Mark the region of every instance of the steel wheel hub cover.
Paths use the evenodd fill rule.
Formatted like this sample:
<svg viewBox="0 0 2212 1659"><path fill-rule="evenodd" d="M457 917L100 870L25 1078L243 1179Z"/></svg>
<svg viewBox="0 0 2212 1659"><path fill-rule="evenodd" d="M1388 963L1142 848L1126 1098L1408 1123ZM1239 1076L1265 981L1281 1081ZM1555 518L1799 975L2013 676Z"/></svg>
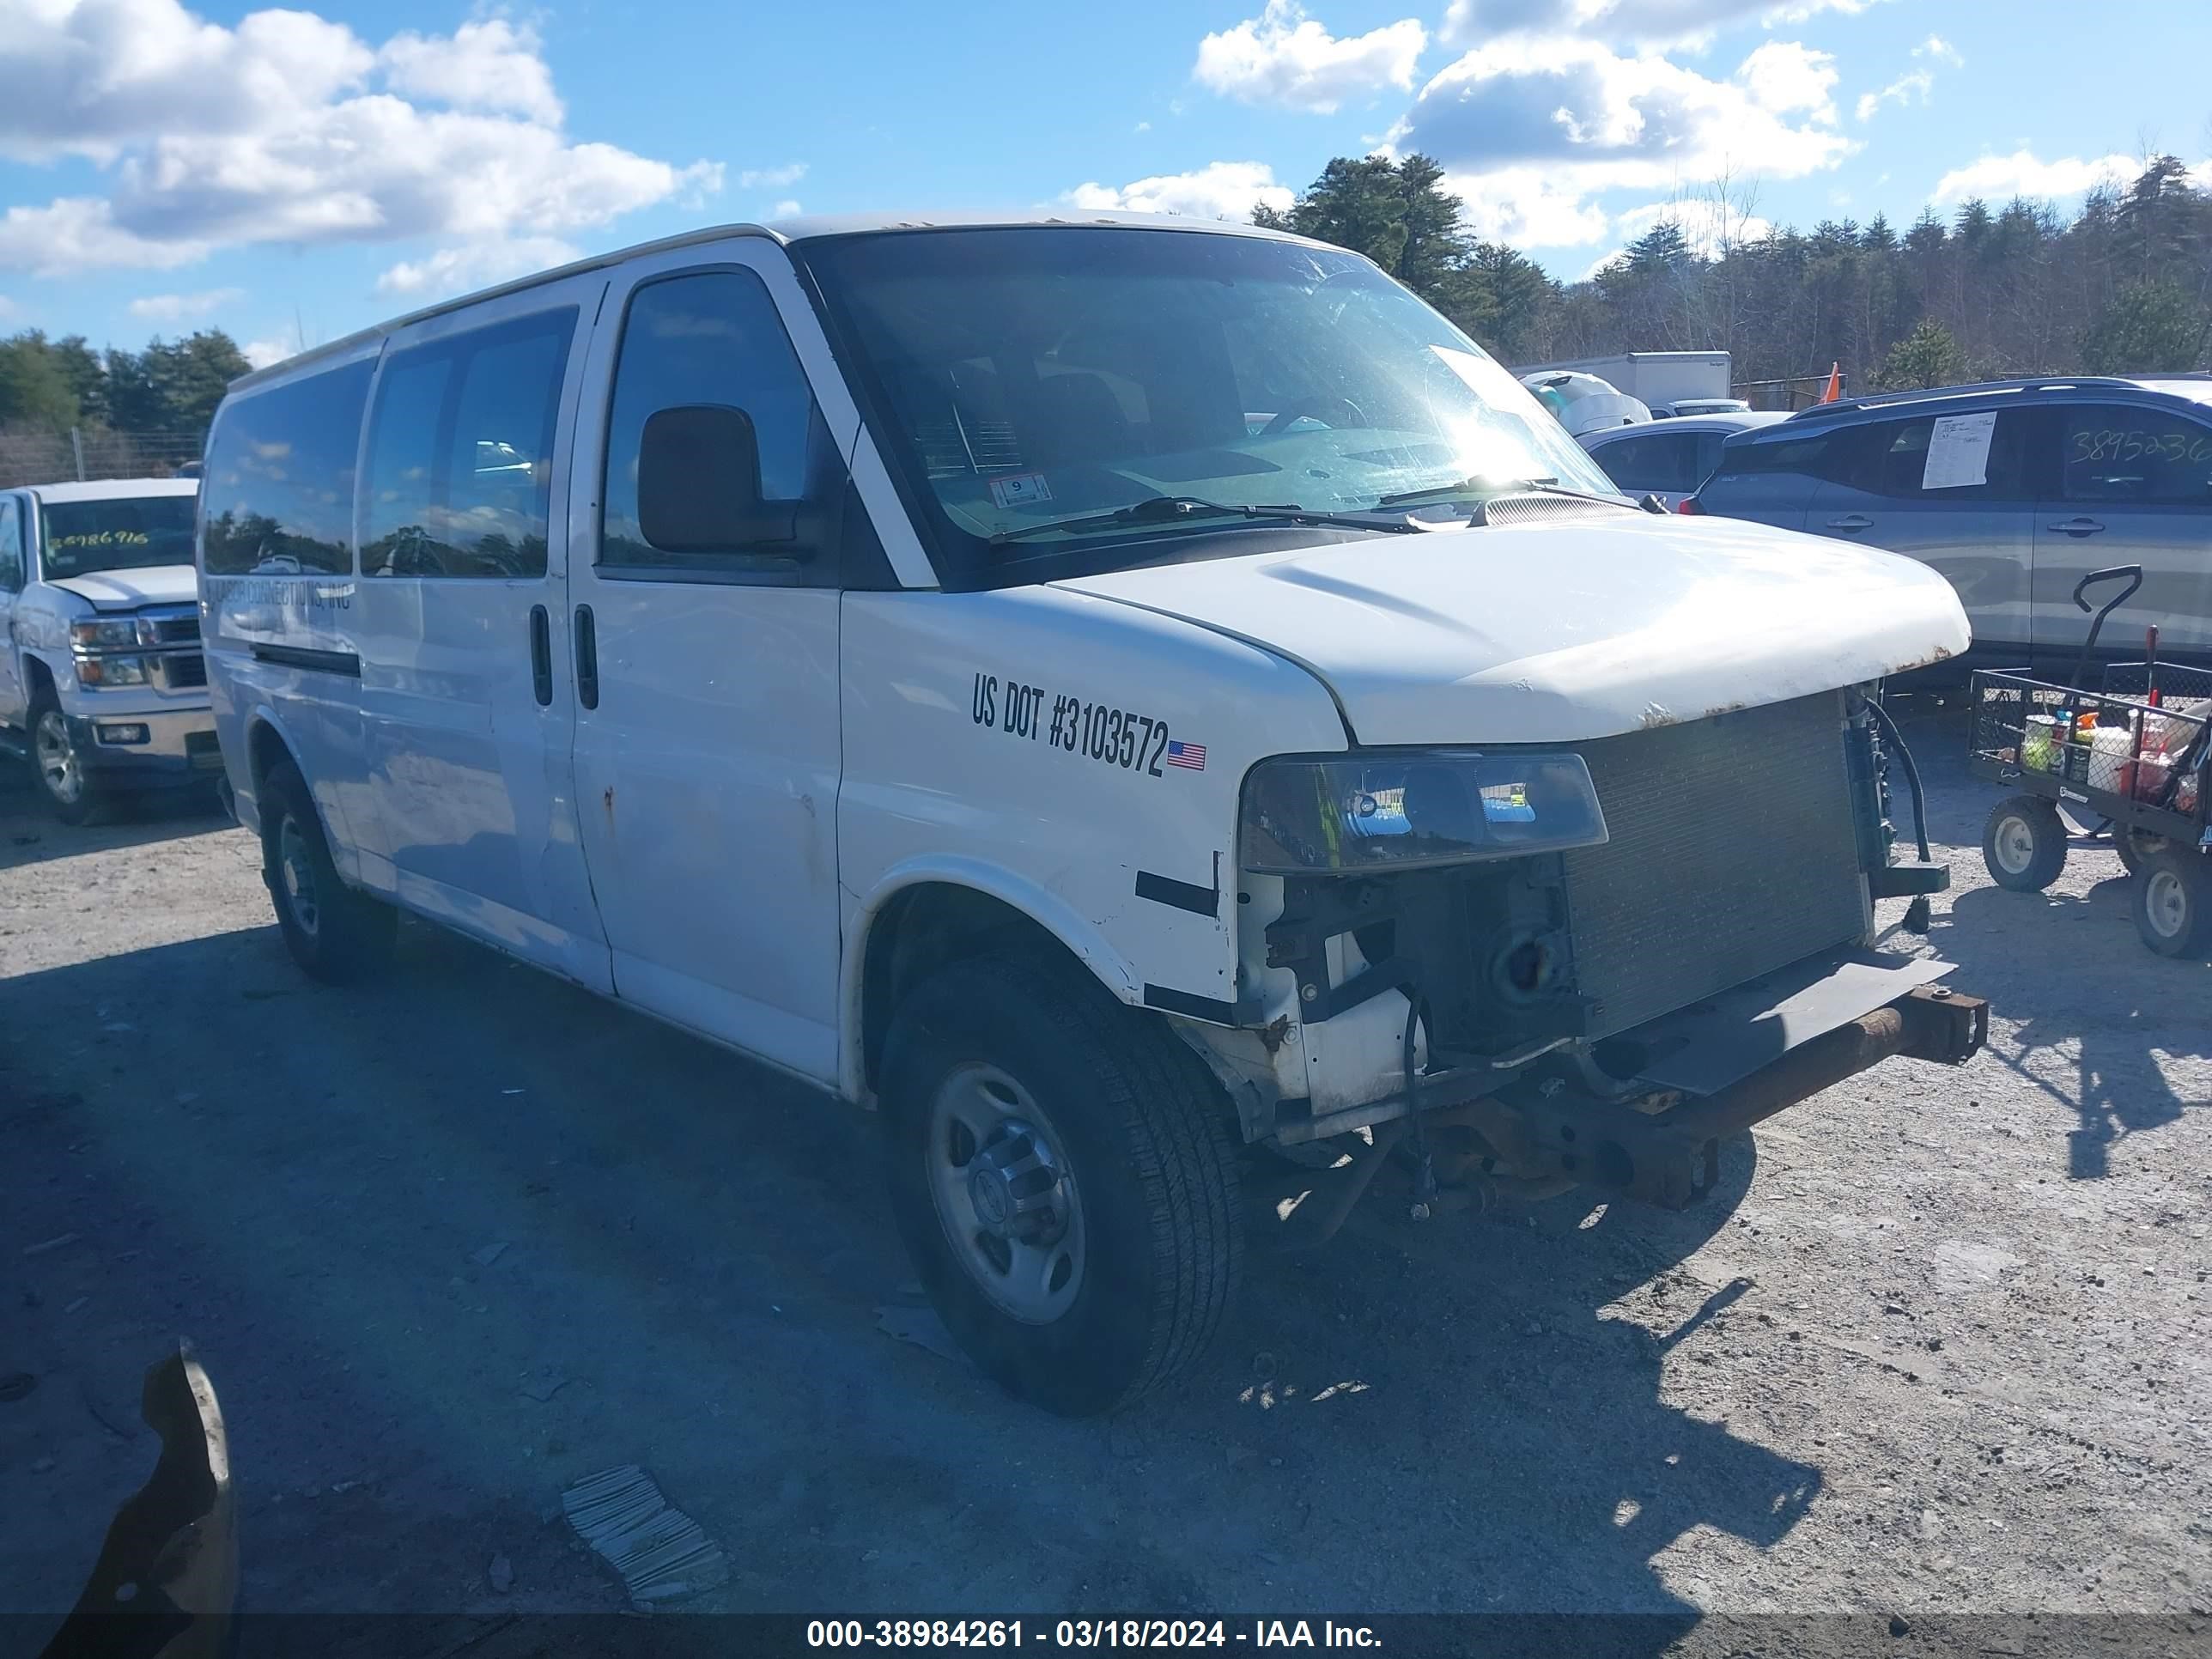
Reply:
<svg viewBox="0 0 2212 1659"><path fill-rule="evenodd" d="M976 1285L999 1310L1025 1323L1045 1324L1061 1317L1075 1302L1084 1275L1086 1232L1080 1200L1057 1134L1024 1085L1000 1067L977 1062L957 1067L943 1080L931 1105L926 1171L934 1208L955 1256Z"/></svg>

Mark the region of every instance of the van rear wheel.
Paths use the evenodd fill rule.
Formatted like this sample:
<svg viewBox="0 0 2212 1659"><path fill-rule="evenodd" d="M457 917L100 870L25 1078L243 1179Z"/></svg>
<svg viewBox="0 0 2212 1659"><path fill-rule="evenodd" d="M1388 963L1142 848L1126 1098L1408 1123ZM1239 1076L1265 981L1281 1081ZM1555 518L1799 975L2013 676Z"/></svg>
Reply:
<svg viewBox="0 0 2212 1659"><path fill-rule="evenodd" d="M264 876L288 949L301 969L313 977L332 984L351 982L389 960L396 940L397 911L345 884L334 866L318 812L302 777L288 758L273 763L259 786Z"/></svg>
<svg viewBox="0 0 2212 1659"><path fill-rule="evenodd" d="M1150 1017L1116 1003L1080 970L1040 952L954 963L938 970L901 1001L887 1037L881 1093L890 1142L889 1181L895 1218L937 1313L977 1365L1016 1395L1065 1416L1106 1413L1167 1382L1200 1353L1221 1319L1241 1264L1241 1217L1225 1101L1196 1057Z"/></svg>

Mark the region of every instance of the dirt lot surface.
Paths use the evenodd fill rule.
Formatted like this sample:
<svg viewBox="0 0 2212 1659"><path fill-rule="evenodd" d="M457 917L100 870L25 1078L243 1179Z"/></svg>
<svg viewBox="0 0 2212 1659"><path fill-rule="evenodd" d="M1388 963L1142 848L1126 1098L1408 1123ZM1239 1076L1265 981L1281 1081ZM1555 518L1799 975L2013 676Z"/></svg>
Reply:
<svg viewBox="0 0 2212 1659"><path fill-rule="evenodd" d="M343 993L311 986L283 954L247 836L216 819L155 816L81 832L42 821L20 788L0 795L0 1364L36 1385L0 1408L0 1610L64 1608L155 1449L135 1408L141 1372L180 1333L196 1342L224 1403L243 1517L246 1601L260 1610L617 1608L623 1589L558 1518L562 1487L607 1466L637 1462L727 1551L735 1572L708 1606L832 1612L1430 1610L2204 1610L2212 1593L2212 969L2154 958L2136 939L2115 856L2083 851L2043 898L1987 886L1977 842L1993 793L1962 776L1955 720L1923 708L1911 722L1956 875L1926 943L1996 1008L1989 1050L1958 1071L1893 1060L1730 1146L1721 1199L1680 1217L1559 1200L1532 1214L1412 1222L1386 1194L1317 1258L1257 1259L1222 1342L1181 1390L1135 1416L1071 1425L1013 1406L960 1364L880 1328L910 1316L912 1285L885 1216L872 1120L428 927L410 925L389 981Z"/></svg>

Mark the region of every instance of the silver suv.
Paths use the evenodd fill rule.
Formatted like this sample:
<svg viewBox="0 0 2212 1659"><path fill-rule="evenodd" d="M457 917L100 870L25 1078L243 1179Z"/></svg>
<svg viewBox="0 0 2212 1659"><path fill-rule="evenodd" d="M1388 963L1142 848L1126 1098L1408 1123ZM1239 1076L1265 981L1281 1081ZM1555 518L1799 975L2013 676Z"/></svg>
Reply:
<svg viewBox="0 0 2212 1659"><path fill-rule="evenodd" d="M1887 394L1813 407L1771 426L1729 437L1713 473L1683 509L1743 518L1879 547L1919 559L1942 573L1959 592L1972 624L1978 658L2049 665L2067 661L2084 643L2088 619L2070 600L2075 584L2093 568L2141 563L2142 586L2108 622L2099 647L2106 659L2140 659L2145 627L2159 626L2160 656L2212 664L2212 378L2134 380L2076 376Z"/></svg>

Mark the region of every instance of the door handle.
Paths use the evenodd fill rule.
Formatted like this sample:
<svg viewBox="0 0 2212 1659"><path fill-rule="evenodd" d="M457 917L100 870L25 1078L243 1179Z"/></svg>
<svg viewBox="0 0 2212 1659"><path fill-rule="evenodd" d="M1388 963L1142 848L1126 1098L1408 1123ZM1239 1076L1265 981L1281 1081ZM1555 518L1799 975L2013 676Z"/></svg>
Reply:
<svg viewBox="0 0 2212 1659"><path fill-rule="evenodd" d="M1872 519L1863 514L1851 514L1826 521L1826 528L1850 531L1859 531L1872 527L1874 522Z"/></svg>
<svg viewBox="0 0 2212 1659"><path fill-rule="evenodd" d="M550 641L550 617L545 606L539 605L531 608L529 626L533 691L537 703L542 707L550 706L553 689Z"/></svg>
<svg viewBox="0 0 2212 1659"><path fill-rule="evenodd" d="M586 709L595 709L599 706L599 689L596 650L595 624L591 606L580 605L575 608L574 625L576 684L579 701Z"/></svg>
<svg viewBox="0 0 2212 1659"><path fill-rule="evenodd" d="M2078 516L2073 520L2055 523L2046 526L2051 530L2079 538L2101 532L2106 527L2101 522L2084 516Z"/></svg>

